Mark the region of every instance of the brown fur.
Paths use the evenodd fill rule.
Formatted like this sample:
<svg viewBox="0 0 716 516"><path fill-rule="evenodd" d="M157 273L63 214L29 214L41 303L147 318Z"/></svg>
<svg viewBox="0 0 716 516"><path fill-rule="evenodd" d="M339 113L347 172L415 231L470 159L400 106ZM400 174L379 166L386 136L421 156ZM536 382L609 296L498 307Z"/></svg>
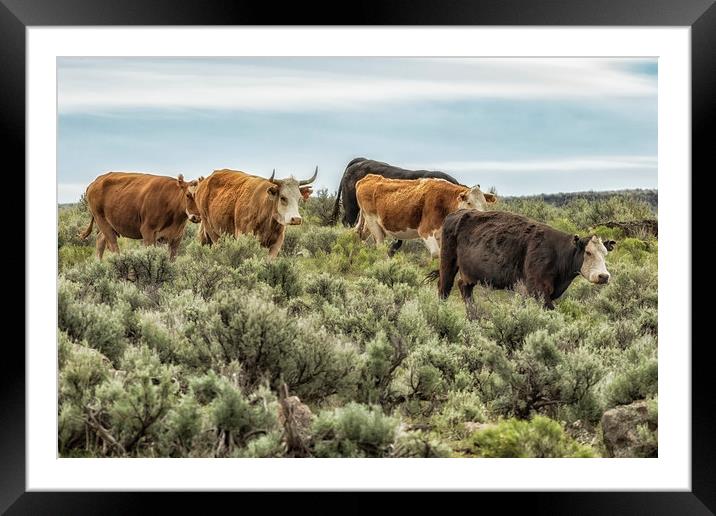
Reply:
<svg viewBox="0 0 716 516"><path fill-rule="evenodd" d="M198 215L193 196L189 191L190 187L199 185L199 181L185 182L182 176L177 178L132 172L109 172L98 177L87 187L86 196L89 210L92 216L88 228L79 236L85 239L91 232L93 225L96 221L99 230L96 247L98 258L102 259L105 248L118 252L117 237L121 236L134 239L142 239L145 245L152 245L161 239L169 243L171 257L174 258L188 219L186 210Z"/></svg>
<svg viewBox="0 0 716 516"><path fill-rule="evenodd" d="M273 181L238 171L224 169L215 171L198 186L195 196L202 219L202 226L199 233L202 243L212 243L217 241L221 235L228 234L236 236L243 234L254 234L260 241L261 245L268 248L271 256L277 256L284 240L285 228L277 219L278 195L269 195L270 191L277 191L277 185L281 181ZM311 192L310 187L300 187L301 193L305 199Z"/></svg>
<svg viewBox="0 0 716 516"><path fill-rule="evenodd" d="M366 216L378 217L382 230L390 232L401 232L409 230L416 230L420 238L426 239L433 235L439 243L441 227L446 216L458 209L461 196L467 195L470 191L469 187L454 184L442 179L431 178L415 179L391 179L373 174L368 174L356 184L356 196L360 211L358 230L362 237L365 232ZM494 195L489 194L491 203L497 199Z"/></svg>

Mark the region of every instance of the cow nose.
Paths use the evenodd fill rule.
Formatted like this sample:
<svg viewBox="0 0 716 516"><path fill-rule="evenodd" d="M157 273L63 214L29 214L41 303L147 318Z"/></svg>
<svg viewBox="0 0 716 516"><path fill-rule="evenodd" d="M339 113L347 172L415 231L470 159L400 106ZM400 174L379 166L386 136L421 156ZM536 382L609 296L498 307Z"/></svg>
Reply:
<svg viewBox="0 0 716 516"><path fill-rule="evenodd" d="M300 217L292 217L290 223L292 225L300 225L302 222L302 218Z"/></svg>
<svg viewBox="0 0 716 516"><path fill-rule="evenodd" d="M598 276L598 283L603 284L604 284L608 283L610 276L609 274L601 273Z"/></svg>

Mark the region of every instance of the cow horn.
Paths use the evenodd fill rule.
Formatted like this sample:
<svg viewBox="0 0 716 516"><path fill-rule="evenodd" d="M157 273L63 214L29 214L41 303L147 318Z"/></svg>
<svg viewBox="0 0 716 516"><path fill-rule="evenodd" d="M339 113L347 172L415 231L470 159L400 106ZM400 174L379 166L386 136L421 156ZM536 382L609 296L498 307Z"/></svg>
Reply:
<svg viewBox="0 0 716 516"><path fill-rule="evenodd" d="M275 174L275 167L272 172L272 174L268 180L271 181L273 181Z"/></svg>
<svg viewBox="0 0 716 516"><path fill-rule="evenodd" d="M310 184L310 183L314 182L317 176L318 170L318 168L317 165L313 175L310 179L306 180L299 181L299 186L304 185Z"/></svg>

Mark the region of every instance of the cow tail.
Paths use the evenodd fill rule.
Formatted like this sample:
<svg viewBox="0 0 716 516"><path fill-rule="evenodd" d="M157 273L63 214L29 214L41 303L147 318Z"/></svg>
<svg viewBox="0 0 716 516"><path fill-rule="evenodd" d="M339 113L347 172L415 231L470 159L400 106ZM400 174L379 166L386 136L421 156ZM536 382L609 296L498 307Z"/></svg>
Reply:
<svg viewBox="0 0 716 516"><path fill-rule="evenodd" d="M426 275L423 281L424 285L425 284L433 282L439 278L440 270L438 269L431 271L427 274Z"/></svg>
<svg viewBox="0 0 716 516"><path fill-rule="evenodd" d="M341 194L343 187L343 179L342 179L337 193L332 213L330 220L330 224L332 225L336 224L339 215L340 207L340 202Z"/></svg>
<svg viewBox="0 0 716 516"><path fill-rule="evenodd" d="M94 217L92 214L91 217L88 227L81 233L77 236L82 240L86 239L90 234L91 234L94 222Z"/></svg>
<svg viewBox="0 0 716 516"><path fill-rule="evenodd" d="M442 300L448 298L454 284L455 277L458 271L457 258L457 236L460 219L449 215L443 225L442 232L440 256L439 283L438 288L439 296Z"/></svg>

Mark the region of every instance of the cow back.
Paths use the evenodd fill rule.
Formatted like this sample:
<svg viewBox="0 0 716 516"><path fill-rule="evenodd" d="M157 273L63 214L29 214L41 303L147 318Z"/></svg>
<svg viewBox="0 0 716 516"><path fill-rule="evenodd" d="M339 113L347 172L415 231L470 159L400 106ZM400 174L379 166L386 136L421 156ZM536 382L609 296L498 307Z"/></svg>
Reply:
<svg viewBox="0 0 716 516"><path fill-rule="evenodd" d="M87 187L86 196L89 209L95 215L104 219L121 236L137 239L142 237L140 229L142 225L150 225L160 231L176 226L179 231L186 222L186 205L183 191L178 185L176 178L136 172L109 172L100 176Z"/></svg>

